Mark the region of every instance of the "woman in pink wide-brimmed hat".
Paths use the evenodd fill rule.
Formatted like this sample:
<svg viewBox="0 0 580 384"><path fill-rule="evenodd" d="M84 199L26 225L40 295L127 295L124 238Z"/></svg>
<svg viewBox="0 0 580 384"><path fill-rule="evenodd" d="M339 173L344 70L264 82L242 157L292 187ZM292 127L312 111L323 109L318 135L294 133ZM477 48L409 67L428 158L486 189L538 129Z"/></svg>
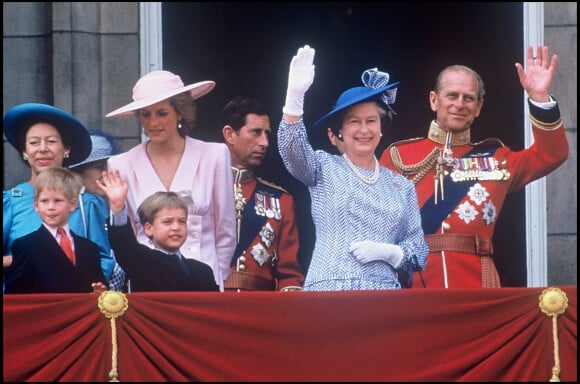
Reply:
<svg viewBox="0 0 580 384"><path fill-rule="evenodd" d="M112 157L108 161L108 171L119 170L122 178L128 180L127 210L128 218L139 241L153 247L139 220L137 209L143 200L157 191L176 191L189 202L188 226L188 238L181 248L182 257L203 261L211 266L217 283L223 291L223 282L230 274L230 263L236 244L236 229L234 205L231 196L232 178L228 148L222 143L205 142L188 136L196 122L196 100L210 92L216 86L214 81L203 81L185 86L179 76L168 71L158 70L147 74L138 80L133 89L133 102L109 113L107 117L135 116L149 139L126 152Z"/></svg>

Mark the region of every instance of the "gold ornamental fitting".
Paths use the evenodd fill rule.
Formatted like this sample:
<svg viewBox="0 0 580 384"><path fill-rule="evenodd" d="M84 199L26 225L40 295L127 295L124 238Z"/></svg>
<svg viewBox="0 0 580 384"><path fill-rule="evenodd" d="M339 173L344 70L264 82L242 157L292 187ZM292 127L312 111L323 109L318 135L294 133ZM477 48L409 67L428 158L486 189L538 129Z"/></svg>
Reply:
<svg viewBox="0 0 580 384"><path fill-rule="evenodd" d="M564 313L568 305L568 299L564 291L558 288L552 287L543 290L543 291L539 298L539 306L542 312L549 316L556 316Z"/></svg>
<svg viewBox="0 0 580 384"><path fill-rule="evenodd" d="M117 291L108 290L101 293L98 300L98 306L100 310L105 316L107 318L116 318L123 315L128 308L128 301L125 294L121 292Z"/></svg>

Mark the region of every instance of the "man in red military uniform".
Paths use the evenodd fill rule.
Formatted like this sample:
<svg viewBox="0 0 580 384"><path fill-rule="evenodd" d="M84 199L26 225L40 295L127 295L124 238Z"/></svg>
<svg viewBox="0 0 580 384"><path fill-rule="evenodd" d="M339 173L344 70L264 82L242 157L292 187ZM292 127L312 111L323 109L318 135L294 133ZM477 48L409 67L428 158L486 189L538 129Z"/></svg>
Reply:
<svg viewBox="0 0 580 384"><path fill-rule="evenodd" d="M500 287L500 281L493 259L492 239L496 222L507 194L520 189L531 182L545 176L564 162L568 155L568 145L557 102L549 93L549 88L557 63L557 56L549 57L548 47L538 46L535 58L532 46L527 49L527 69L517 62L516 67L520 82L527 93L534 142L530 147L520 151L513 151L497 139L488 139L478 143L470 143L470 126L479 115L483 104L484 84L479 75L468 67L456 65L445 68L438 76L435 89L429 93L431 109L437 114L430 126L427 138L412 139L394 143L381 155L381 164L402 173L415 182L425 236L430 248L426 268L421 275L415 271L413 278L413 287L443 288Z"/></svg>
<svg viewBox="0 0 580 384"><path fill-rule="evenodd" d="M221 120L222 131L226 144L230 150L234 180L233 196L236 207L238 244L232 259L232 272L224 284L225 290L266 290L287 291L302 290L304 279L298 260L299 241L292 196L280 187L254 176L253 170L260 165L266 154L271 132L269 117L263 105L253 99L238 97L229 102L222 111Z"/></svg>

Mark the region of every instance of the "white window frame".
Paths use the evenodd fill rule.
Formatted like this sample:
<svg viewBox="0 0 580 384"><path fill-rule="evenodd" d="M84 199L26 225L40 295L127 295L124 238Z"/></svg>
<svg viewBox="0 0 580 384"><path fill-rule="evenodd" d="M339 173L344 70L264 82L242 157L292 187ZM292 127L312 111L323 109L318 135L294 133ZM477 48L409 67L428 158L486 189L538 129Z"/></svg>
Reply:
<svg viewBox="0 0 580 384"><path fill-rule="evenodd" d="M547 286L547 210L545 177L528 184L525 188L526 208L526 242L527 264L527 287L540 287ZM524 44L522 57L526 58L526 51L528 46L536 47L543 44L544 38L544 2L524 2L523 6L524 32ZM526 149L534 142L531 133L527 96L524 91L524 133Z"/></svg>

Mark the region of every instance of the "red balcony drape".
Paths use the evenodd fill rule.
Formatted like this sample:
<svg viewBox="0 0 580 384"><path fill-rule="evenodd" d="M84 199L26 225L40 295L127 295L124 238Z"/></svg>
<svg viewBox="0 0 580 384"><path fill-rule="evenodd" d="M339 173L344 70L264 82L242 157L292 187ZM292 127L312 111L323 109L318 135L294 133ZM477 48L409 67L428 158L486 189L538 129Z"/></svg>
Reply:
<svg viewBox="0 0 580 384"><path fill-rule="evenodd" d="M525 288L327 292L253 292L139 293L127 294L128 310L115 320L117 356L113 356L112 322L98 309L98 295L82 294L3 295L3 381L107 381L114 360L117 364L119 381L549 381L555 361L555 349L560 361L560 381L577 381L577 289L574 285L557 288L564 292L568 301L566 310L556 318L557 339L553 333L553 318L540 311L539 298L546 288Z"/></svg>

